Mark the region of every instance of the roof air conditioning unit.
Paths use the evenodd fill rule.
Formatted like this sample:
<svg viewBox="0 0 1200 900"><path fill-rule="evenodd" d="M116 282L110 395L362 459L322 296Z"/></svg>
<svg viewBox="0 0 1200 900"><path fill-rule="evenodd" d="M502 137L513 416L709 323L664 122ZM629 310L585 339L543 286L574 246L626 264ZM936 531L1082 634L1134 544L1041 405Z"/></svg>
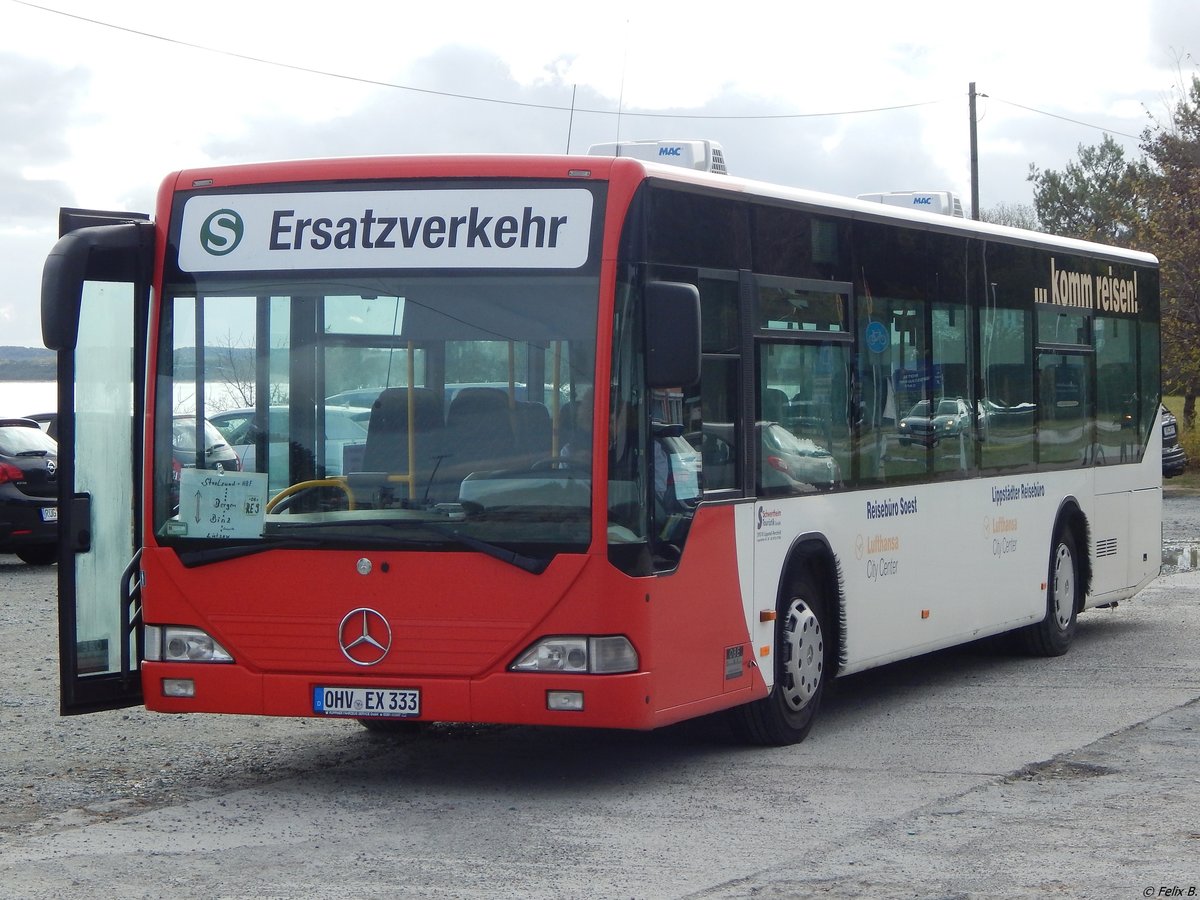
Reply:
<svg viewBox="0 0 1200 900"><path fill-rule="evenodd" d="M954 193L947 191L930 191L926 192L900 192L859 194L856 199L872 202L964 218L964 211L960 200Z"/></svg>
<svg viewBox="0 0 1200 900"><path fill-rule="evenodd" d="M700 171L721 174L727 174L722 147L717 142L708 140L692 140L676 141L648 140L644 141L626 141L595 144L589 148L588 155L607 156L624 156L646 161L664 163Z"/></svg>

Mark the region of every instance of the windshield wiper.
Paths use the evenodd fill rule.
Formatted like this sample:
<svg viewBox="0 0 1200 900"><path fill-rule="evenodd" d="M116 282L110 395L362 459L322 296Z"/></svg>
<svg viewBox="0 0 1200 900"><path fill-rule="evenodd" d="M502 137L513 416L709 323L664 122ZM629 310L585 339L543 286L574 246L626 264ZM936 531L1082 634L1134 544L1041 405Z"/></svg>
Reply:
<svg viewBox="0 0 1200 900"><path fill-rule="evenodd" d="M285 541L263 542L222 547L217 547L200 550L178 550L179 559L184 566L189 568L241 558L277 549L311 549L319 546L321 542L313 539L294 539Z"/></svg>
<svg viewBox="0 0 1200 900"><path fill-rule="evenodd" d="M470 548L534 574L542 574L549 565L551 559L530 557L463 533L450 526L434 522L423 522L419 524L437 533L451 538Z"/></svg>

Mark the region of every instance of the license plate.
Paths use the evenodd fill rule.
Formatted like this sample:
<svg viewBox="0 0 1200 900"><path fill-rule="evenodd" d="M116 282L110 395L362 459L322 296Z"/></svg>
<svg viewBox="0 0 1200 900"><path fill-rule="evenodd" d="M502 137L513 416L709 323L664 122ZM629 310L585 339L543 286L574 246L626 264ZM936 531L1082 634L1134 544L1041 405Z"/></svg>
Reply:
<svg viewBox="0 0 1200 900"><path fill-rule="evenodd" d="M58 522L58 512L57 507L43 507L41 510L41 517L44 522Z"/></svg>
<svg viewBox="0 0 1200 900"><path fill-rule="evenodd" d="M1175 426L1168 425L1163 427L1163 436L1165 441L1174 441L1177 435L1177 431Z"/></svg>
<svg viewBox="0 0 1200 900"><path fill-rule="evenodd" d="M316 714L327 716L405 718L418 716L420 712L420 693L419 689L361 688L319 686L314 688L313 710Z"/></svg>

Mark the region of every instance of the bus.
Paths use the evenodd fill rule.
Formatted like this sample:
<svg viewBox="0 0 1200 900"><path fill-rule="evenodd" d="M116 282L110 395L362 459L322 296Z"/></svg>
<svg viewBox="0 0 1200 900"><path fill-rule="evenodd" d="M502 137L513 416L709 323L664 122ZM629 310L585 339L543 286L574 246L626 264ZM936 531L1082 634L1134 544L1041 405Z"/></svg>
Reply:
<svg viewBox="0 0 1200 900"><path fill-rule="evenodd" d="M66 209L43 275L43 339L58 355L60 426L59 616L63 714L142 704L149 710L331 718L400 731L433 721L649 729L719 712L750 742L785 746L806 737L832 679L992 635L1030 655L1066 653L1082 612L1130 598L1157 575L1162 502L1157 260L1142 253L623 157L458 155L292 161L176 171L161 184L154 216ZM175 447L172 427L183 420L204 434L210 417L236 406L253 411L255 453L233 458L213 446ZM363 439L330 445L330 408L367 409Z"/></svg>

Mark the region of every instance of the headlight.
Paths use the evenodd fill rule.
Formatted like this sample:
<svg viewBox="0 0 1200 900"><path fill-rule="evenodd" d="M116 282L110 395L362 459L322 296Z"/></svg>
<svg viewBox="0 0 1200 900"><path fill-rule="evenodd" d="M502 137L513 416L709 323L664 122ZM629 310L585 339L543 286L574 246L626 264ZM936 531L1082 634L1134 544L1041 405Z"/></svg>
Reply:
<svg viewBox="0 0 1200 900"><path fill-rule="evenodd" d="M510 667L510 671L527 672L556 672L576 674L610 674L636 671L638 666L638 655L628 638L619 635L598 637L570 636L543 638L522 652Z"/></svg>
<svg viewBox="0 0 1200 900"><path fill-rule="evenodd" d="M144 630L145 634L145 658L149 661L182 662L233 662L233 658L218 642L205 632L197 628L176 626L146 626Z"/></svg>

